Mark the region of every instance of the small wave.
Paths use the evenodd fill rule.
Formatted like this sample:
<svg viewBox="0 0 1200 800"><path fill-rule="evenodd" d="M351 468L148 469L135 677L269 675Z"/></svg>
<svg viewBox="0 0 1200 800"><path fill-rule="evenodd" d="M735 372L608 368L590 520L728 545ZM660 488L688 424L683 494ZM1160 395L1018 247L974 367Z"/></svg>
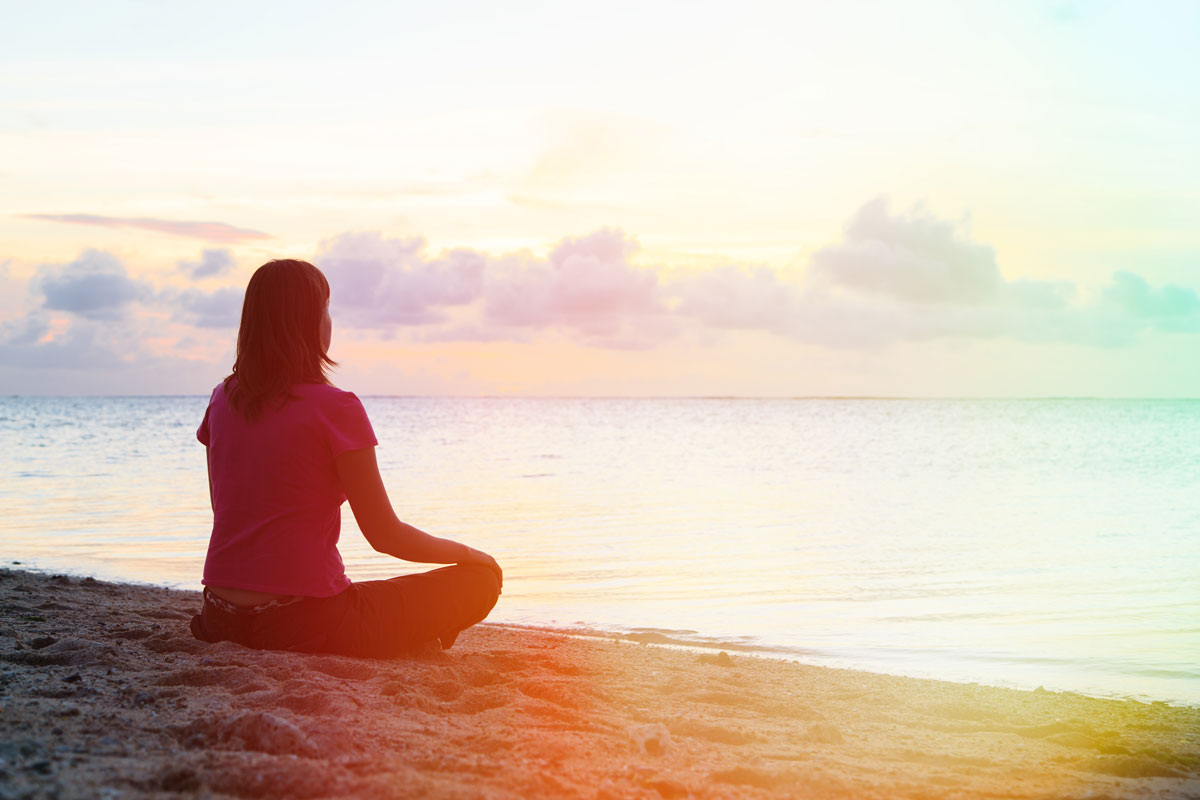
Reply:
<svg viewBox="0 0 1200 800"><path fill-rule="evenodd" d="M637 628L579 626L543 625L499 622L507 627L524 628L532 630L544 630L588 638L618 639L632 642L707 650L723 650L780 657L826 657L831 654L819 650L767 644L752 636L718 637L700 635L695 631L683 629Z"/></svg>

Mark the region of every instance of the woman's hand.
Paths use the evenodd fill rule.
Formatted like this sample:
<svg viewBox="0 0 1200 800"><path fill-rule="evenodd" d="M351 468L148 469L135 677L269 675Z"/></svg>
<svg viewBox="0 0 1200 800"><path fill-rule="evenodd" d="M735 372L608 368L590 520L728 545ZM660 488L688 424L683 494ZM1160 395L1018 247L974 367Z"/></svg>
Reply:
<svg viewBox="0 0 1200 800"><path fill-rule="evenodd" d="M488 554L468 546L464 545L465 553L461 560L456 563L461 564L478 564L486 567L494 572L498 585L502 590L503 578L502 569L494 558Z"/></svg>

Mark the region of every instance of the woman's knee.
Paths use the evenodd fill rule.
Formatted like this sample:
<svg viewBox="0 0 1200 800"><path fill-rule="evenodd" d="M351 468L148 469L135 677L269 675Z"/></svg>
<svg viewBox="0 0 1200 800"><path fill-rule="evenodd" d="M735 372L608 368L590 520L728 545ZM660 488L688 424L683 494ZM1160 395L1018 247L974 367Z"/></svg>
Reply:
<svg viewBox="0 0 1200 800"><path fill-rule="evenodd" d="M500 594L500 584L493 570L485 566L476 564L464 564L459 566L469 578L470 584L474 595L479 597L482 605L486 606L485 615L493 608Z"/></svg>

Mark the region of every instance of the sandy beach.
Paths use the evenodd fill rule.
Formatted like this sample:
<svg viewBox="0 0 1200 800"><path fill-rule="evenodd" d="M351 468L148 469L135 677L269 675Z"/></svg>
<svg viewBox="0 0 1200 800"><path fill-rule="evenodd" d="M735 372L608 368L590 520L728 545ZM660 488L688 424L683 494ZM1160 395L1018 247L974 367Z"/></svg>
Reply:
<svg viewBox="0 0 1200 800"><path fill-rule="evenodd" d="M1200 797L1200 710L1043 691L1021 691L837 670L739 654L698 652L629 641L493 625L468 630L449 653L431 647L394 660L368 660L249 650L236 645L199 643L187 630L200 593L0 569L0 798L283 797L884 798L1086 798Z"/></svg>

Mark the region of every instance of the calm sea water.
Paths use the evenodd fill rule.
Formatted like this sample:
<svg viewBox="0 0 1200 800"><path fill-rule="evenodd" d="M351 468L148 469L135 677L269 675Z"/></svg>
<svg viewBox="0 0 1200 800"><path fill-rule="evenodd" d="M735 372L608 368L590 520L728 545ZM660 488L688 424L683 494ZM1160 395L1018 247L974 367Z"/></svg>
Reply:
<svg viewBox="0 0 1200 800"><path fill-rule="evenodd" d="M607 399L491 399L363 398L380 440L379 459L396 509L405 521L494 553L506 569L505 592L491 619L563 627L584 627L756 650L811 663L983 683L1200 704L1200 402L1107 400ZM197 588L210 525L203 448L193 437L207 399L200 397L124 398L15 398L0 398L0 558L40 569ZM342 550L351 578L383 578L417 569L372 552L345 509Z"/></svg>

